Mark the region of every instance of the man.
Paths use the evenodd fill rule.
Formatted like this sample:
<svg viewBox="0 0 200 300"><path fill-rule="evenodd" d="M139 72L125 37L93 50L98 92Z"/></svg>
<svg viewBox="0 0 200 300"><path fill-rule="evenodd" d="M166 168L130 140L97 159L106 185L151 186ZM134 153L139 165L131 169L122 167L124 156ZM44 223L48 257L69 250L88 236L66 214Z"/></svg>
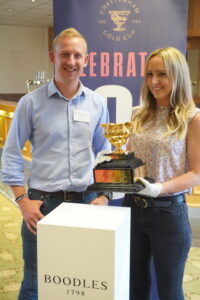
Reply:
<svg viewBox="0 0 200 300"><path fill-rule="evenodd" d="M84 192L93 181L92 168L95 157L99 151L109 149L109 145L103 135L101 123L107 123L109 119L105 101L97 94L84 86L80 81L79 77L88 62L87 44L83 36L73 28L68 28L62 32L54 39L53 48L49 55L51 61L54 65L54 78L47 84L21 98L17 106L2 155L2 173L3 183L10 185L20 209L23 217L22 231L24 266L24 276L18 300L37 300L37 268L36 235L37 222L53 209L64 201L102 205L107 205L109 194L100 194ZM30 140L32 147L32 159L28 184L29 188L26 194L23 158L21 152L26 140Z"/></svg>

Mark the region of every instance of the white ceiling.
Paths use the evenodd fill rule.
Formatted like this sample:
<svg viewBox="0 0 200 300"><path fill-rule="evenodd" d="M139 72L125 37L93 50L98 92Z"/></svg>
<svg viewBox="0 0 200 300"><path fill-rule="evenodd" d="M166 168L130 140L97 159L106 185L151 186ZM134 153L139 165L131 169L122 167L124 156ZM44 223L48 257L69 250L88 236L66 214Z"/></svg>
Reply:
<svg viewBox="0 0 200 300"><path fill-rule="evenodd" d="M53 0L35 0L34 2L31 0L0 0L0 25L24 26L37 27L46 27L53 26Z"/></svg>

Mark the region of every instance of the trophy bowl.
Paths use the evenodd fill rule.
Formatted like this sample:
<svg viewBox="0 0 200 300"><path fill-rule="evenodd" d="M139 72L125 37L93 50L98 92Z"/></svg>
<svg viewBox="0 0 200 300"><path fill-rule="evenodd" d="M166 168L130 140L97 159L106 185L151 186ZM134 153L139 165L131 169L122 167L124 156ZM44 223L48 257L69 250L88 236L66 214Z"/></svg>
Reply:
<svg viewBox="0 0 200 300"><path fill-rule="evenodd" d="M100 126L104 128L104 135L109 141L116 149L112 152L115 154L121 154L125 153L122 149L122 147L126 142L128 138L130 135L132 127L132 122L127 122L125 123L121 123L117 124L111 123L105 123Z"/></svg>

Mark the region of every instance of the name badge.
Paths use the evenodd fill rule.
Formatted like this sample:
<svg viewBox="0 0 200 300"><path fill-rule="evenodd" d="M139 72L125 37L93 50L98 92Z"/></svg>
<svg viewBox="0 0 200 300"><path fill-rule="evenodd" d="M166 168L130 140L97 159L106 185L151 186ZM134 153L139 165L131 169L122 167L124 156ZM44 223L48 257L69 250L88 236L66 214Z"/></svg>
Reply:
<svg viewBox="0 0 200 300"><path fill-rule="evenodd" d="M90 121L90 114L89 112L79 111L74 111L74 121L79 121L89 123Z"/></svg>

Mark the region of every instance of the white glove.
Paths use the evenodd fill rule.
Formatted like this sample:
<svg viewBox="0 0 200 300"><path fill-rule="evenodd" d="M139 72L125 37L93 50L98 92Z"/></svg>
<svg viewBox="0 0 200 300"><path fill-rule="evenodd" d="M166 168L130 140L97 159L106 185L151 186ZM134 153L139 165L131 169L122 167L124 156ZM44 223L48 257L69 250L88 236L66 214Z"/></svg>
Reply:
<svg viewBox="0 0 200 300"><path fill-rule="evenodd" d="M157 197L160 193L162 188L162 184L160 183L151 183L143 178L139 177L136 177L134 180L135 184L137 182L141 182L145 187L140 191L136 193L138 194L145 195L151 197Z"/></svg>
<svg viewBox="0 0 200 300"><path fill-rule="evenodd" d="M105 155L103 154L111 154L112 152L108 150L102 150L104 151L100 151L97 155L96 159L94 163L94 168L99 164L104 162L106 161L110 161L112 159L111 156Z"/></svg>

